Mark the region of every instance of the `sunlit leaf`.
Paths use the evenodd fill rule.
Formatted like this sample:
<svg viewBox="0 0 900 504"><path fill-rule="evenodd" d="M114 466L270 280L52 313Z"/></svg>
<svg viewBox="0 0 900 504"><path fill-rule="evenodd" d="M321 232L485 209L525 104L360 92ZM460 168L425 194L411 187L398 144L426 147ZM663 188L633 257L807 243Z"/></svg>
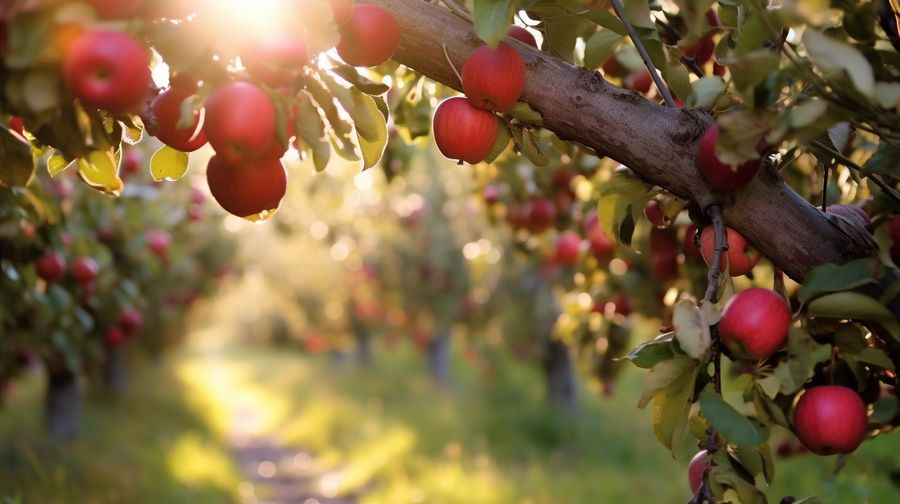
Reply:
<svg viewBox="0 0 900 504"><path fill-rule="evenodd" d="M151 159L150 168L151 176L157 181L174 181L179 179L184 176L187 171L189 159L188 154L164 145L155 152Z"/></svg>

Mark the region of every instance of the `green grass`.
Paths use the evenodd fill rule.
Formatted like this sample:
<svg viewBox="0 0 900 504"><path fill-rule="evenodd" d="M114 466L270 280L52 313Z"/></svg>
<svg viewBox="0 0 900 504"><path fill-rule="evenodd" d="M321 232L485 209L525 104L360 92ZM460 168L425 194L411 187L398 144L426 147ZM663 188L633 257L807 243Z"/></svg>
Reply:
<svg viewBox="0 0 900 504"><path fill-rule="evenodd" d="M585 391L579 418L567 421L543 400L541 378L535 367L501 360L492 379L484 380L472 365L457 362L453 391L435 390L426 378L421 357L404 346L378 354L374 370L336 369L326 359L310 360L287 350L260 349L229 354L246 380L265 385L270 401L278 402L279 415L272 419L272 430L288 444L318 454L323 474L323 487L337 494L360 493L362 503L375 504L415 502L440 503L603 503L686 502L689 498L685 467L694 449L688 445L678 461L656 442L651 430L649 412L634 407L644 374L636 370L626 371L613 398L603 399ZM864 446L838 477L831 474L836 459L807 456L777 461L777 482L769 493L772 503L787 495L802 496L817 494L830 503L892 502L898 493L883 469L900 447L900 438L889 436Z"/></svg>
<svg viewBox="0 0 900 504"><path fill-rule="evenodd" d="M584 390L580 413L575 420L564 418L544 401L541 377L536 367L500 358L492 374L457 358L452 391L436 389L427 379L422 358L405 345L378 351L373 369L334 366L327 357L311 358L290 349L238 346L231 342L214 342L212 326L195 334L195 342L160 367L140 369L130 393L118 403L95 397L88 402L84 438L70 445L56 448L43 437L39 415L41 378L28 378L0 417L0 497L22 494L25 503L84 502L227 502L234 499L240 479L230 464L224 440L234 412L251 405L259 414L260 428L297 451L311 453L316 461L311 471L324 495L357 495L361 504L401 504L406 503L529 504L687 502L686 464L694 449L688 445L678 461L656 442L651 430L650 413L634 407L644 373L630 368L624 373L613 398L602 398ZM773 504L786 495L820 495L828 504L893 502L899 493L887 477L887 469L897 469L900 436L888 436L865 445L838 476L832 474L836 459L807 456L777 461L776 484L769 494Z"/></svg>
<svg viewBox="0 0 900 504"><path fill-rule="evenodd" d="M171 370L165 366L153 368L146 366L136 372L129 391L121 398L113 399L95 391L88 393L84 410L83 434L77 441L60 445L52 442L44 435L42 411L43 376L34 374L21 381L7 405L0 413L0 499L19 497L23 503L220 503L233 501L238 482L226 450L210 432L181 394L182 385L174 379Z"/></svg>

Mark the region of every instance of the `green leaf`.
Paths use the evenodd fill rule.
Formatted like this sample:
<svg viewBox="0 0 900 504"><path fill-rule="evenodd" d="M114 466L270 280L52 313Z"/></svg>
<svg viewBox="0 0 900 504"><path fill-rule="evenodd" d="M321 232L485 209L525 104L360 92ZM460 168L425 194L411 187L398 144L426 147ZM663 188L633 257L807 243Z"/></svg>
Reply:
<svg viewBox="0 0 900 504"><path fill-rule="evenodd" d="M584 67L592 69L599 68L608 58L612 54L619 43L623 38L620 34L608 29L601 29L592 34L586 41L584 59Z"/></svg>
<svg viewBox="0 0 900 504"><path fill-rule="evenodd" d="M77 164L82 179L92 187L107 193L118 196L123 188L123 182L118 176L118 167L114 153L111 149L102 151L92 151L85 157L79 158Z"/></svg>
<svg viewBox="0 0 900 504"><path fill-rule="evenodd" d="M184 176L187 171L189 158L188 154L164 145L153 154L150 165L150 172L155 181L159 182L164 180L173 181L177 180Z"/></svg>
<svg viewBox="0 0 900 504"><path fill-rule="evenodd" d="M623 359L627 360L639 368L648 369L663 361L672 359L676 354L674 344L674 333L666 333L643 343L636 347L627 355Z"/></svg>
<svg viewBox="0 0 900 504"><path fill-rule="evenodd" d="M779 68L781 60L779 55L767 49L760 49L752 52L728 62L727 63L735 83L740 88L747 88L755 86L767 78Z"/></svg>
<svg viewBox="0 0 900 504"><path fill-rule="evenodd" d="M832 75L842 72L846 72L853 83L855 88L864 95L870 97L874 95L875 87L874 72L868 60L857 50L851 45L825 35L818 31L810 28L803 32L802 40L813 63L827 75Z"/></svg>
<svg viewBox="0 0 900 504"><path fill-rule="evenodd" d="M868 347L853 356L858 360L890 371L894 371L895 367L891 359L883 350L872 347Z"/></svg>
<svg viewBox="0 0 900 504"><path fill-rule="evenodd" d="M688 424L695 384L699 368L692 362L678 378L653 398L652 418L654 434L658 441L669 449L676 458L683 445L688 431Z"/></svg>
<svg viewBox="0 0 900 504"><path fill-rule="evenodd" d="M0 125L0 184L9 187L21 187L27 185L35 172L35 165L31 146L25 139Z"/></svg>
<svg viewBox="0 0 900 504"><path fill-rule="evenodd" d="M483 40L492 47L496 47L505 35L509 28L513 14L514 6L509 0L474 0L473 15L476 34Z"/></svg>
<svg viewBox="0 0 900 504"><path fill-rule="evenodd" d="M875 153L872 156L862 167L861 173L864 175L879 174L884 174L894 176L900 176L900 150L889 142L882 141L878 146Z"/></svg>
<svg viewBox="0 0 900 504"><path fill-rule="evenodd" d="M765 442L768 437L768 431L762 426L741 414L731 406L719 395L709 392L703 392L700 396L699 400L701 412L710 424L714 428L729 442L739 446L752 446Z"/></svg>
<svg viewBox="0 0 900 504"><path fill-rule="evenodd" d="M370 95L382 95L390 90L390 86L383 83L375 82L363 76L353 67L335 63L335 66L330 70L364 93Z"/></svg>
<svg viewBox="0 0 900 504"><path fill-rule="evenodd" d="M68 162L62 154L57 152L53 154L48 158L47 165L48 172L53 178L75 164L76 161Z"/></svg>
<svg viewBox="0 0 900 504"><path fill-rule="evenodd" d="M807 310L810 315L841 319L848 318L883 321L891 322L898 319L880 301L864 294L851 291L842 291L828 294L818 297L807 304Z"/></svg>
<svg viewBox="0 0 900 504"><path fill-rule="evenodd" d="M524 123L536 126L543 126L543 118L540 113L531 108L526 102L517 102L505 114Z"/></svg>
<svg viewBox="0 0 900 504"><path fill-rule="evenodd" d="M708 324L703 313L692 300L684 299L675 304L673 316L673 323L676 338L684 352L695 359L704 360L711 346L711 336Z"/></svg>
<svg viewBox="0 0 900 504"><path fill-rule="evenodd" d="M598 217L603 231L608 238L615 240L626 245L630 245L633 228L633 223L640 217L633 214L640 213L648 201L654 197L656 193L647 185L638 178L627 175L618 175L599 185L597 191L600 197L598 204Z"/></svg>
<svg viewBox="0 0 900 504"><path fill-rule="evenodd" d="M695 108L711 108L719 97L724 93L726 86L721 77L714 76L700 78L692 84L693 91L686 102L688 107Z"/></svg>
<svg viewBox="0 0 900 504"><path fill-rule="evenodd" d="M827 264L814 268L807 276L806 280L799 290L799 302L806 304L812 299L823 294L856 288L875 281L872 277L873 265L871 259L861 259L841 265Z"/></svg>
<svg viewBox="0 0 900 504"><path fill-rule="evenodd" d="M312 152L314 165L319 172L324 171L330 159L331 147L326 135L324 123L318 109L313 103L310 95L306 94L298 102L295 123L295 128L300 139L309 146Z"/></svg>
<svg viewBox="0 0 900 504"><path fill-rule="evenodd" d="M655 396L687 374L693 374L697 368L697 363L692 359L684 355L676 355L674 358L662 361L655 365L650 371L645 379L643 391L638 403L638 408L644 408Z"/></svg>

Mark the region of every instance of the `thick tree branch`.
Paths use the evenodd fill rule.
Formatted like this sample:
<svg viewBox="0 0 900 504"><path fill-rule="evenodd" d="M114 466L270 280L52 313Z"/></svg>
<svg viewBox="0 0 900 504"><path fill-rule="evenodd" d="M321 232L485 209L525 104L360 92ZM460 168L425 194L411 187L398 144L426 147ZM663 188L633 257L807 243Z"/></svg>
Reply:
<svg viewBox="0 0 900 504"><path fill-rule="evenodd" d="M621 89L606 82L598 72L576 67L548 54L537 51L510 39L508 43L522 53L528 70L524 100L543 115L545 127L564 139L579 142L626 165L648 182L665 188L680 198L692 201L704 208L721 203L726 224L735 229L792 278L802 281L810 269L826 263L841 263L875 254L877 244L865 234L849 234L828 220L825 215L787 186L771 166L767 166L749 186L737 194L712 193L694 164L699 139L712 122L712 117L698 110L668 108L648 101L635 92ZM461 86L444 57L443 45L455 65L461 65L472 50L482 43L469 24L442 8L424 1L406 0L367 0L390 10L401 26L400 44L395 60L432 79L457 89Z"/></svg>

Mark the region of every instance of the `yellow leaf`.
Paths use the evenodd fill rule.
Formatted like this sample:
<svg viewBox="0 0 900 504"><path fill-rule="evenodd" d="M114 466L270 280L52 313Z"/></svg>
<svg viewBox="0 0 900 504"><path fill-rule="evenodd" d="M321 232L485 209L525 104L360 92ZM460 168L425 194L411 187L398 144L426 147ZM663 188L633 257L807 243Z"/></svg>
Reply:
<svg viewBox="0 0 900 504"><path fill-rule="evenodd" d="M179 179L184 176L187 170L188 166L189 157L187 153L181 152L168 146L163 146L152 156L150 169L152 177L157 181L164 181L162 180L174 181Z"/></svg>

